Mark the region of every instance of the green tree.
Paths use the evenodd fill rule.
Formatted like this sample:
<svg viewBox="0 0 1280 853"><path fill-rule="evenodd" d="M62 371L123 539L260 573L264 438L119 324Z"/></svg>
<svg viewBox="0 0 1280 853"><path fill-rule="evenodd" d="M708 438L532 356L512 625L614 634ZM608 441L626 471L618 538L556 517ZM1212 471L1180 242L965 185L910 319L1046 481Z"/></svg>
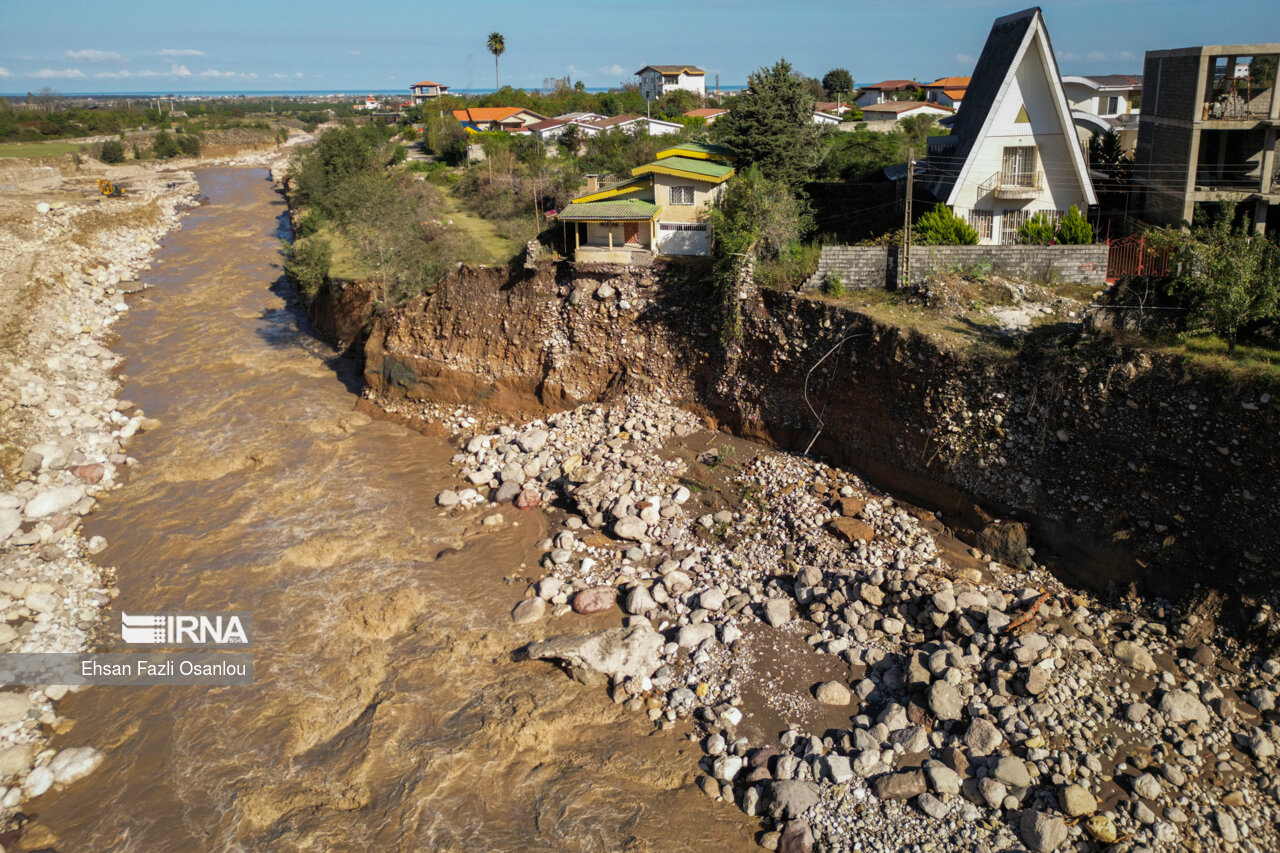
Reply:
<svg viewBox="0 0 1280 853"><path fill-rule="evenodd" d="M181 151L175 138L166 131L162 130L155 135L153 142L153 153L159 159L170 159L179 155Z"/></svg>
<svg viewBox="0 0 1280 853"><path fill-rule="evenodd" d="M328 241L313 237L308 239L300 239L290 244L285 244L285 255L284 272L289 279L306 297L313 297L328 280L332 258L331 248Z"/></svg>
<svg viewBox="0 0 1280 853"><path fill-rule="evenodd" d="M821 83L824 90L829 97L842 96L846 99L853 93L854 83L852 76L848 70L843 68L835 68L827 72L823 77Z"/></svg>
<svg viewBox="0 0 1280 853"><path fill-rule="evenodd" d="M682 117L685 112L697 108L700 104L698 96L693 92L682 89L676 89L664 95L652 105L652 114L656 117L669 118Z"/></svg>
<svg viewBox="0 0 1280 853"><path fill-rule="evenodd" d="M1019 242L1025 244L1050 245L1055 239L1055 227L1043 210L1032 215L1024 224L1020 226L1017 233Z"/></svg>
<svg viewBox="0 0 1280 853"><path fill-rule="evenodd" d="M751 164L742 170L708 212L707 219L712 229L716 285L722 305L721 332L729 340L740 336L740 319L737 286L740 269L747 259L774 257L785 247L795 243L813 227L812 215L807 205L786 182L769 178L757 164Z"/></svg>
<svg viewBox="0 0 1280 853"><path fill-rule="evenodd" d="M770 69L761 68L749 75L747 91L733 99L729 112L712 125L712 136L737 151L740 163L758 165L763 177L797 187L808 179L820 156L819 140L823 131L812 120L815 100L803 82L797 80L789 63L782 58Z"/></svg>
<svg viewBox="0 0 1280 853"><path fill-rule="evenodd" d="M493 54L495 59L495 90L500 90L499 66L498 61L501 54L505 52L505 41L503 36L496 31L491 33L488 37L486 45L489 52Z"/></svg>
<svg viewBox="0 0 1280 853"><path fill-rule="evenodd" d="M1059 221L1056 233L1056 242L1069 245L1078 245L1091 244L1094 240L1094 234L1093 227L1080 212L1076 205L1072 205L1065 216Z"/></svg>
<svg viewBox="0 0 1280 853"><path fill-rule="evenodd" d="M908 147L914 150L918 158L926 155L927 140L934 132L936 128L936 117L928 114L905 117L897 122L897 130L905 136Z"/></svg>
<svg viewBox="0 0 1280 853"><path fill-rule="evenodd" d="M198 157L201 149L200 138L193 134L185 133L180 135L176 139L177 145L183 155L190 157Z"/></svg>
<svg viewBox="0 0 1280 853"><path fill-rule="evenodd" d="M914 226L914 232L918 243L926 245L976 245L979 241L978 233L970 224L956 215L951 208L944 204L939 204L918 218Z"/></svg>
<svg viewBox="0 0 1280 853"><path fill-rule="evenodd" d="M1160 239L1173 246L1176 274L1173 285L1174 292L1190 310L1188 329L1190 334L1215 333L1227 341L1229 355L1234 356L1240 331L1253 323L1280 320L1280 247L1262 236L1252 234L1250 219L1246 214L1238 225L1233 225L1237 204L1223 201L1214 219L1198 206L1189 236L1165 231Z"/></svg>
<svg viewBox="0 0 1280 853"><path fill-rule="evenodd" d="M123 145L119 141L113 140L109 140L103 143L99 158L103 163L114 164L123 162L125 159L125 153Z"/></svg>

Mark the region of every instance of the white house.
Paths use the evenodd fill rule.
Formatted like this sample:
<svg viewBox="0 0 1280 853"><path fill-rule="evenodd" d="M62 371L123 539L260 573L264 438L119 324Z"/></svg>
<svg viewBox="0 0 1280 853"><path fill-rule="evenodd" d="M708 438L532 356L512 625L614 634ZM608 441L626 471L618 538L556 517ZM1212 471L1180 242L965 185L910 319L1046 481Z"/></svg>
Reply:
<svg viewBox="0 0 1280 853"><path fill-rule="evenodd" d="M844 120L841 116L816 110L812 114L812 121L816 124L823 126L828 126L832 127L837 126Z"/></svg>
<svg viewBox="0 0 1280 853"><path fill-rule="evenodd" d="M657 100L669 92L681 89L692 92L701 97L705 97L705 71L694 66L672 65L648 65L636 72L639 79L639 92L646 101Z"/></svg>
<svg viewBox="0 0 1280 853"><path fill-rule="evenodd" d="M411 101L413 105L418 105L442 96L446 93L450 87L430 81L420 81L410 86Z"/></svg>
<svg viewBox="0 0 1280 853"><path fill-rule="evenodd" d="M923 86L926 101L959 110L963 101L964 95L970 82L971 77L944 77Z"/></svg>
<svg viewBox="0 0 1280 853"><path fill-rule="evenodd" d="M934 103L918 101L887 101L887 102L863 108L863 120L869 123L880 122L896 122L901 119L918 115L930 115L940 119L954 114L953 109Z"/></svg>
<svg viewBox="0 0 1280 853"><path fill-rule="evenodd" d="M904 93L911 92L920 87L918 83L912 80L886 80L876 83L861 87L856 98L856 105L863 107L884 103Z"/></svg>
<svg viewBox="0 0 1280 853"><path fill-rule="evenodd" d="M1018 228L1040 210L1056 221L1074 204L1083 214L1096 200L1043 17L1038 7L995 20L958 114L954 117L951 136L929 138L927 185L935 197L975 226L983 244L1016 243Z"/></svg>
<svg viewBox="0 0 1280 853"><path fill-rule="evenodd" d="M1082 144L1094 135L1113 131L1117 132L1124 147L1131 151L1136 147L1142 87L1142 75L1116 75L1095 76L1064 76L1062 82Z"/></svg>
<svg viewBox="0 0 1280 853"><path fill-rule="evenodd" d="M621 130L630 134L646 133L650 135L665 135L679 132L684 129L682 124L639 116L620 115L622 116L604 117L592 119L574 120L567 123L577 126L583 136L595 136L600 133L615 130Z"/></svg>

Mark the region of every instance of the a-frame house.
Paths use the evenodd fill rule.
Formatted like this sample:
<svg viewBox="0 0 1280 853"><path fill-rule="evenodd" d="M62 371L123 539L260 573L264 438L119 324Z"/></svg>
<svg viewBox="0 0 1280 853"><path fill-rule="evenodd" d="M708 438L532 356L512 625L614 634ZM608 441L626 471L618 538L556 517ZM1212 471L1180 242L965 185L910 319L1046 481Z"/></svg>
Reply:
<svg viewBox="0 0 1280 853"><path fill-rule="evenodd" d="M1015 244L1019 227L1040 210L1056 221L1074 205L1084 214L1096 200L1041 9L1036 7L995 20L952 128L951 136L930 138L927 162L922 177L932 194L977 228L982 244Z"/></svg>

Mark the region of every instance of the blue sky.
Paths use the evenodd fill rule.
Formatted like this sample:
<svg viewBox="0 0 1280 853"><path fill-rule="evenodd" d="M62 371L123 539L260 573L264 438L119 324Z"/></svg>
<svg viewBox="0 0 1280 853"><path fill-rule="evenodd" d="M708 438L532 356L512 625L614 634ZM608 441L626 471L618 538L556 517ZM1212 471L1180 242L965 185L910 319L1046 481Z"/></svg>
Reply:
<svg viewBox="0 0 1280 853"><path fill-rule="evenodd" d="M500 62L503 83L537 88L545 78L568 75L590 87L616 86L645 64L690 63L708 69L710 86L718 73L723 85L742 84L750 71L785 57L799 70L817 78L833 67L847 67L860 84L891 78L929 79L970 73L994 18L1026 7L1019 3L984 0L661 0L553 0L473 0L465 3L430 0L279 0L0 0L0 92L36 91L47 86L63 92L320 90L350 92L404 88L425 78L458 88L493 88L495 63L484 47L488 32L501 31L508 47ZM1275 0L1234 0L1229 4L1190 0L1048 0L1042 5L1063 73L1141 73L1143 51L1201 44L1245 43L1260 38L1280 39L1280 4Z"/></svg>

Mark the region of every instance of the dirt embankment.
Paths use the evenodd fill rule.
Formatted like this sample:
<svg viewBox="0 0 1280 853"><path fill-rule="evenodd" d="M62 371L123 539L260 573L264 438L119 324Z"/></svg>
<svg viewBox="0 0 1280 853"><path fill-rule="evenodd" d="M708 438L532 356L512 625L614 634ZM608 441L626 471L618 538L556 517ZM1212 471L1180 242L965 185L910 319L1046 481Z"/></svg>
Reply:
<svg viewBox="0 0 1280 853"><path fill-rule="evenodd" d="M432 296L369 318L365 376L371 395L382 401L477 403L519 415L601 398L622 387L654 384L733 431L791 449L812 451L860 469L888 488L940 511L958 526L981 528L995 515L1027 521L1035 544L1051 552L1075 582L1097 588L1133 582L1150 594L1173 595L1202 584L1260 591L1275 581L1269 566L1280 564L1280 532L1268 521L1280 497L1272 439L1280 422L1279 391L1194 376L1176 359L1119 347L1105 339L1025 345L1006 354L961 352L921 335L880 324L853 308L770 291L746 302L742 346L728 358L714 333L714 308L700 266L675 264L647 271L540 266L537 270L461 269ZM351 335L350 316L367 316L347 288L341 300L313 308L313 321Z"/></svg>

